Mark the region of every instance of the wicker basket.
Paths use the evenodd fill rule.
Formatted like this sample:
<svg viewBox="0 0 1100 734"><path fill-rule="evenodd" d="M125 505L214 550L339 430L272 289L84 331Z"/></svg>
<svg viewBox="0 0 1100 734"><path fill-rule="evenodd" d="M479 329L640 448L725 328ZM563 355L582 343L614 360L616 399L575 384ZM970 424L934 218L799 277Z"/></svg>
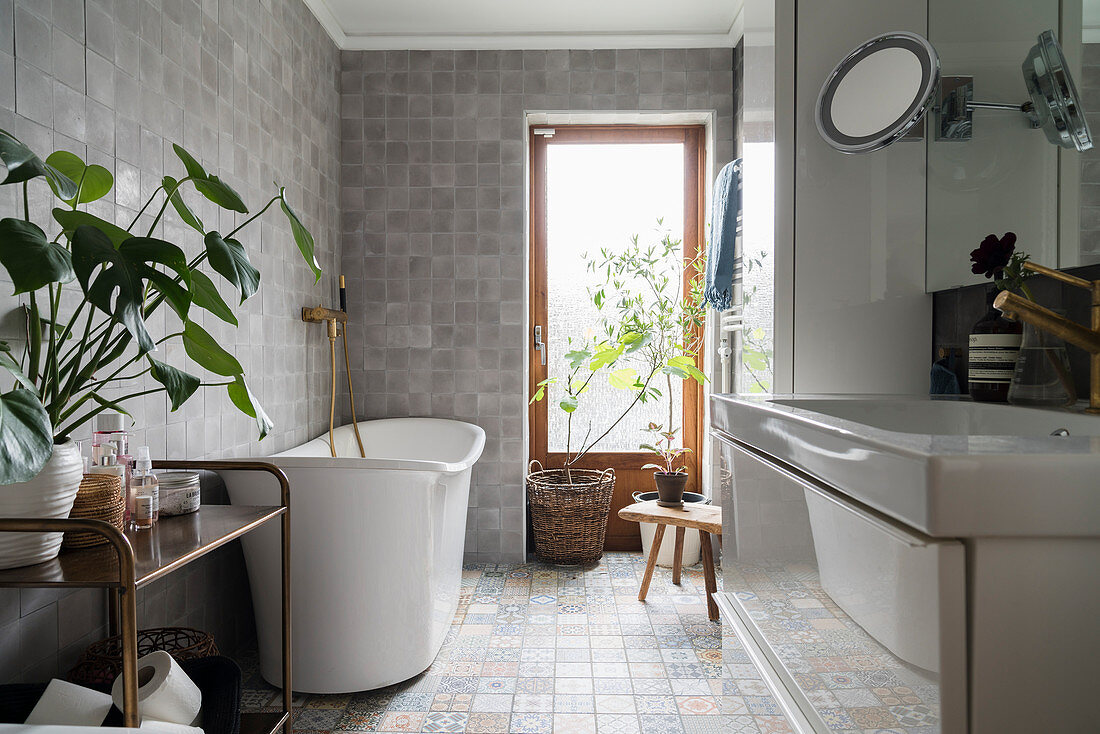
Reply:
<svg viewBox="0 0 1100 734"><path fill-rule="evenodd" d="M108 522L120 530L124 530L125 503L122 497L120 477L104 474L85 474L82 480L69 518L96 519ZM64 536L62 547L66 549L89 548L109 542L105 536L91 532L67 532Z"/></svg>
<svg viewBox="0 0 1100 734"><path fill-rule="evenodd" d="M531 461L526 485L534 536L535 554L539 561L568 565L593 563L601 558L615 482L614 469L602 471L583 469L543 469L539 461Z"/></svg>
<svg viewBox="0 0 1100 734"><path fill-rule="evenodd" d="M211 634L196 629L181 627L165 627L139 630L137 636L138 657L163 649L179 662L218 655L218 649ZM120 634L94 643L86 649L77 663L68 673L67 678L70 682L91 687L112 683L122 670L122 639Z"/></svg>

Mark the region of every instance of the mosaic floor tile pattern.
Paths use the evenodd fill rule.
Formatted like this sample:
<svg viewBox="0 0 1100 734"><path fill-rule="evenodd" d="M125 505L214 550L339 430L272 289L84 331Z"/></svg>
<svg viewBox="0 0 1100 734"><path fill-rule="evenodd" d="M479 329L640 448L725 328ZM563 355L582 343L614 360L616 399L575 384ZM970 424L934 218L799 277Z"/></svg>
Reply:
<svg viewBox="0 0 1100 734"><path fill-rule="evenodd" d="M671 570L658 568L645 603L636 599L646 560L638 553L607 553L597 566L583 571L538 564L468 566L464 571L460 602L454 623L434 664L417 678L378 691L336 696L303 695L296 698L295 731L310 734L356 732L461 732L483 734L787 734L791 731L771 695L728 628L707 618L701 565L684 569L681 587L671 584ZM245 707L264 708L275 705L276 691L261 680L254 660L245 662Z"/></svg>
<svg viewBox="0 0 1100 734"><path fill-rule="evenodd" d="M738 590L734 593L828 727L837 734L861 734L868 732L891 734L940 734L940 692L936 675L904 663L853 621L833 600L821 586L817 568L809 564L777 561L768 563L734 563L729 570Z"/></svg>

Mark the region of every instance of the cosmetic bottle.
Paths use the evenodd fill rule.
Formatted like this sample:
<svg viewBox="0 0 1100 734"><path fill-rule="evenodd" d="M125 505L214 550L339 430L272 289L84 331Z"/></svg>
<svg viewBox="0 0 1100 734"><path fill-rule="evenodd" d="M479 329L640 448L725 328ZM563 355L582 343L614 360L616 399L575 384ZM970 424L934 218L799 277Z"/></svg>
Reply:
<svg viewBox="0 0 1100 734"><path fill-rule="evenodd" d="M125 417L122 413L112 412L104 412L96 416L92 444L92 465L108 465L107 456L114 455L114 461L109 463L121 465L124 469L123 482L123 487L128 486L132 464L132 458L129 454L129 433L125 427Z"/></svg>
<svg viewBox="0 0 1100 734"><path fill-rule="evenodd" d="M972 328L969 337L968 364L968 382L969 392L973 400L987 402L1006 402L1022 340L1023 328L1021 323L1008 319L992 304L1000 290L990 288L987 293L987 312Z"/></svg>
<svg viewBox="0 0 1100 734"><path fill-rule="evenodd" d="M133 508L131 516L131 527L135 529L147 529L152 527L156 521L158 512L159 488L158 479L152 472L152 464L148 446L141 446L138 450L131 476L130 491L133 503Z"/></svg>

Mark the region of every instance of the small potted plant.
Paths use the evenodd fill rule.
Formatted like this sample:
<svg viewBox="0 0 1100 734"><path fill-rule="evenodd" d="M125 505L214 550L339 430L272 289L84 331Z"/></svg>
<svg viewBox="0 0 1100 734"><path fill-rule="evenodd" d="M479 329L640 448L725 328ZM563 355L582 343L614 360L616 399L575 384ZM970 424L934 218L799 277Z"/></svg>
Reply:
<svg viewBox="0 0 1100 734"><path fill-rule="evenodd" d="M657 504L664 507L682 507L685 487L688 477L686 466L679 463L682 456L692 451L688 448L672 446L675 440L677 429L663 430L662 426L651 422L645 431L654 435L655 439L650 443L641 443L640 448L654 454L662 463L646 463L641 469L655 469L654 476L658 494Z"/></svg>
<svg viewBox="0 0 1100 734"><path fill-rule="evenodd" d="M278 189L262 209L225 234L207 228L184 199L192 191L221 209L245 215L250 213L238 193L178 145L173 146L183 172L178 179L166 175L128 227L117 225L81 208L110 194L114 177L105 167L87 164L72 152L56 151L43 160L12 135L0 129L0 158L7 172L0 184L21 187L18 210L0 219L0 262L22 303L26 338L16 349L0 341L0 372L11 387L0 395L0 493L0 517L64 518L70 513L82 476L82 459L72 435L105 410L124 412L127 402L164 392L174 412L202 387L224 387L231 402L256 422L261 440L273 425L246 383L244 367L199 323L213 317L236 327L239 321L220 290L237 291L241 303L258 291L260 275L236 234L277 203L287 218L293 239L317 280L321 272L314 257L314 240ZM61 533L0 533L0 569L38 563L58 555ZM47 221L32 222L29 187L45 182L58 204ZM182 223L196 232L188 249L158 237L170 205ZM165 345L176 343L200 371L176 359L168 365ZM123 395L108 392L121 383Z"/></svg>

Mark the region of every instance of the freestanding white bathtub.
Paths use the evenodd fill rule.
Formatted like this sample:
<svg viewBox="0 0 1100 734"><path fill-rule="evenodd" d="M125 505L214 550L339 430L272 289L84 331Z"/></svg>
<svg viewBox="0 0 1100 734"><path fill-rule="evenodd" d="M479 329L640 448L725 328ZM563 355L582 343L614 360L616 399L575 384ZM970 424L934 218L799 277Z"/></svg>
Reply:
<svg viewBox="0 0 1100 734"><path fill-rule="evenodd" d="M360 458L351 423L333 432L338 458L331 457L328 434L266 459L282 468L291 482L292 683L296 692L341 693L375 689L413 677L431 666L455 613L459 594L471 470L486 443L482 428L459 421L421 418L369 420L358 424L368 459ZM281 686L279 527L271 523L242 538L256 616L262 676L271 683ZM278 504L278 488L271 479L251 472L222 472L233 505Z"/></svg>

